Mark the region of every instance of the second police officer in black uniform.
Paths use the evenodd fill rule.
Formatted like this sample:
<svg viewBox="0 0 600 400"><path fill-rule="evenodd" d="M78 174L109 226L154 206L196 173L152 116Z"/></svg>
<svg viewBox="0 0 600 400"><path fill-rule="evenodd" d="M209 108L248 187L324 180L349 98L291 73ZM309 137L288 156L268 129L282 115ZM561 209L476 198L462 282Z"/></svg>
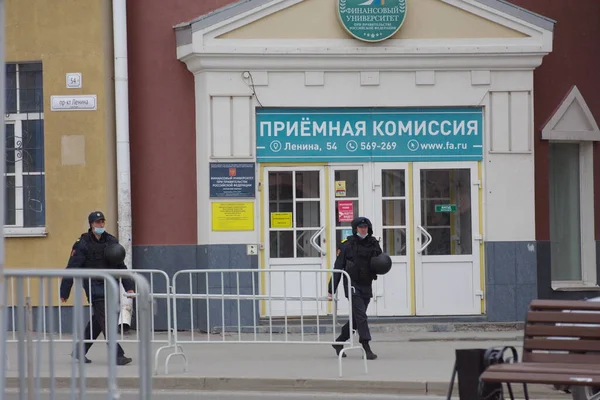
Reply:
<svg viewBox="0 0 600 400"><path fill-rule="evenodd" d="M118 244L118 240L112 235L105 231L105 218L103 212L95 211L88 216L89 228L73 245L67 268L114 269L127 269L126 265L122 262L116 265L110 264L105 255L105 250L109 245ZM105 284L103 279L91 279L91 283L86 279L82 279L83 287L93 312L92 317L85 329L84 340L96 340L102 332L107 339L106 324L105 295ZM69 298L74 279L65 277L61 282L60 296L63 303ZM117 343L117 365L129 364L133 359L126 357L122 347ZM133 293L135 285L131 279L122 278L122 284L127 293ZM92 363L86 356L93 343L84 343L84 363ZM78 354L74 354L75 359L79 359Z"/></svg>
<svg viewBox="0 0 600 400"><path fill-rule="evenodd" d="M371 336L368 324L367 308L373 295L372 282L377 279L377 275L371 271L371 259L383 253L377 239L373 237L373 231L371 221L364 217L358 217L353 220L351 224L353 235L343 240L337 252L337 257L334 265L334 269L346 271L351 279L353 328L357 330L360 342L366 353L367 359L372 360L376 359L377 355L373 353L370 347ZM334 273L330 281L328 290L330 295L336 292L343 274ZM346 342L350 337L349 321L342 327L340 336L335 341ZM343 345L334 345L337 355L343 349ZM347 291L348 285L345 281L343 284L346 298L350 295Z"/></svg>

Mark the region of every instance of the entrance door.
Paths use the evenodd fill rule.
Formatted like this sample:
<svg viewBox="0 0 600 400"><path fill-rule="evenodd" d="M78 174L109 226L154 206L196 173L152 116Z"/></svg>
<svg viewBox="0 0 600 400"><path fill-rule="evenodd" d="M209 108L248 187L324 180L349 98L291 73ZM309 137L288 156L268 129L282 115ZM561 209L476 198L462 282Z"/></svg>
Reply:
<svg viewBox="0 0 600 400"><path fill-rule="evenodd" d="M480 249L478 197L479 186L476 163L415 163L413 171L414 193L415 280L416 310L418 315L454 315L481 314L480 269Z"/></svg>
<svg viewBox="0 0 600 400"><path fill-rule="evenodd" d="M409 228L409 211L411 206L408 194L408 170L406 164L398 163L389 164L385 163L375 163L374 168L374 186L375 190L374 205L376 209L374 223L375 236L379 239L382 250L391 257L393 263L390 272L385 275L379 276L374 286L374 301L378 316L395 316L410 315L411 309L410 268L410 259L409 238L411 234Z"/></svg>
<svg viewBox="0 0 600 400"><path fill-rule="evenodd" d="M407 169L406 164L396 163L391 164L375 163L362 166L330 166L331 181L335 184L331 185L330 198L334 198L334 220L333 226L335 242L330 247L332 268L335 259L333 255L343 239L352 234L351 225L352 219L359 216L365 216L373 222L374 235L380 242L382 249L391 256L393 263L392 270L387 274L378 278L373 284L373 298L367 313L372 316L397 316L410 314L410 300L411 292L409 288L410 276L408 250L408 232ZM349 305L343 294L343 288L340 283L338 309L339 315L347 315Z"/></svg>
<svg viewBox="0 0 600 400"><path fill-rule="evenodd" d="M351 223L354 218L361 216L370 217L373 208L371 202L365 198L366 188L370 187L370 175L364 173L364 166L347 166L333 166L329 167L330 173L330 181L334 184L330 185L331 211L330 235L333 239L329 246L329 250L331 254L329 268L333 268L337 254L337 250L343 240L352 235L352 230ZM348 315L348 302L345 296L344 288L342 279L338 287L338 292L337 313L340 315ZM372 305L368 310L368 315L375 315L376 311Z"/></svg>
<svg viewBox="0 0 600 400"><path fill-rule="evenodd" d="M263 283L265 295L290 297L288 301L270 301L264 313L268 316L292 316L324 314L326 310L326 302L318 301L298 301L300 297L306 298L327 296L323 289L324 274L311 273L285 272L290 269L309 271L322 269L325 261L325 252L322 245L325 234L325 200L324 167L318 167L265 168L267 182L265 195L268 201L265 205L265 226L268 227L266 241L267 267L266 277Z"/></svg>

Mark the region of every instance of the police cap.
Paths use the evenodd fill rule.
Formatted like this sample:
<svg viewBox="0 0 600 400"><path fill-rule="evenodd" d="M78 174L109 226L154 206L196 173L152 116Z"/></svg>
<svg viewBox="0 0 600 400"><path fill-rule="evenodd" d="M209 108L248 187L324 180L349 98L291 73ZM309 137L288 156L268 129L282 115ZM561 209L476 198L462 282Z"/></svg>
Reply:
<svg viewBox="0 0 600 400"><path fill-rule="evenodd" d="M104 214L100 211L95 211L91 213L90 213L88 217L89 224L91 224L96 221L103 220L105 220L105 218Z"/></svg>
<svg viewBox="0 0 600 400"><path fill-rule="evenodd" d="M356 219L356 226L359 227L368 227L369 225L369 221L368 219L364 217L361 217Z"/></svg>

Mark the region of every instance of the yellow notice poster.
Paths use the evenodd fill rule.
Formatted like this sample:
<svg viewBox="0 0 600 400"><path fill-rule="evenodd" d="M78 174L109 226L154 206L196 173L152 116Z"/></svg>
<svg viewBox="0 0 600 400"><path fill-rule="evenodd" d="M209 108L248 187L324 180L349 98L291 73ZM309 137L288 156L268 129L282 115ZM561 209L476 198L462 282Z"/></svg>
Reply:
<svg viewBox="0 0 600 400"><path fill-rule="evenodd" d="M293 228L293 216L292 212L274 212L270 214L271 222L271 228Z"/></svg>
<svg viewBox="0 0 600 400"><path fill-rule="evenodd" d="M345 197L346 195L346 181L335 181L335 196L338 197Z"/></svg>
<svg viewBox="0 0 600 400"><path fill-rule="evenodd" d="M250 231L254 230L254 202L212 202L212 231Z"/></svg>

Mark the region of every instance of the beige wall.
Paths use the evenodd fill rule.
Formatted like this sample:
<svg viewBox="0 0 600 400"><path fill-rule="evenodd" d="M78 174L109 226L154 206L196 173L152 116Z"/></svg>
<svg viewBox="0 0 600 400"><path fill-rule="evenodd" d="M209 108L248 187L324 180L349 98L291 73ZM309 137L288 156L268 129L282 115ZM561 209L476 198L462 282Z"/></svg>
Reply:
<svg viewBox="0 0 600 400"><path fill-rule="evenodd" d="M345 39L351 38L339 22L337 14L337 0L306 0L298 4L219 37L226 39ZM523 34L477 16L437 0L407 0L407 17L401 29L393 38L398 39L459 38L505 38L524 37Z"/></svg>
<svg viewBox="0 0 600 400"><path fill-rule="evenodd" d="M93 209L101 209L106 213L109 231L116 235L116 186L114 131L114 117L112 53L112 24L110 2L103 0L6 0L6 62L37 61L43 62L45 138L46 220L47 238L6 238L6 268L65 268L72 244L87 227L87 216ZM98 101L98 111L50 111L50 95L96 94ZM66 89L66 72L82 72L83 89Z"/></svg>

